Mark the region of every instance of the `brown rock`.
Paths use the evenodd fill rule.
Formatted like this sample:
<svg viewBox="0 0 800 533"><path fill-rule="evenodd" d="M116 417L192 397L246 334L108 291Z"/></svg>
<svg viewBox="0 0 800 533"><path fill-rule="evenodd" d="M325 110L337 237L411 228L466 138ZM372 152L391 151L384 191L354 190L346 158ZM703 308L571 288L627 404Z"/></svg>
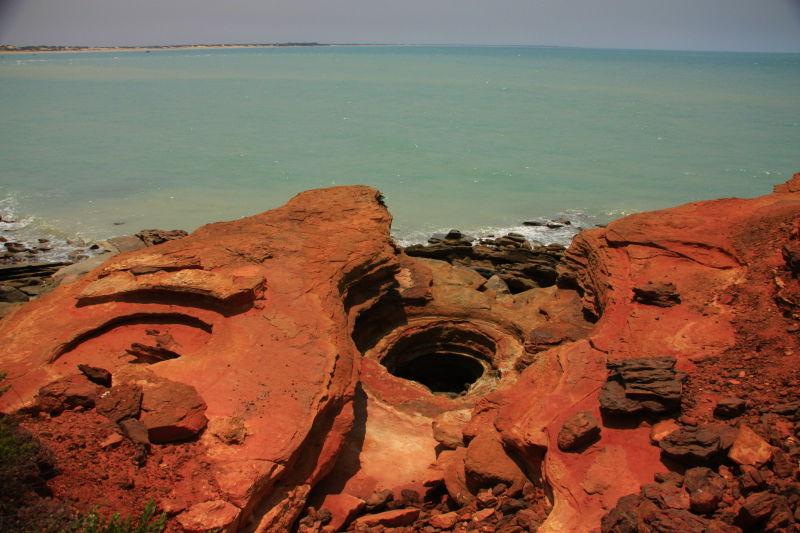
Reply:
<svg viewBox="0 0 800 533"><path fill-rule="evenodd" d="M122 430L125 436L135 443L149 447L150 443L147 429L142 422L136 419L127 418L119 422L119 426Z"/></svg>
<svg viewBox="0 0 800 533"><path fill-rule="evenodd" d="M432 424L433 432L433 436L444 448L451 449L455 449L464 445L463 438L462 429L471 417L471 410L466 409L455 411L448 411L436 417Z"/></svg>
<svg viewBox="0 0 800 533"><path fill-rule="evenodd" d="M474 500L474 496L468 487L465 470L465 461L467 450L464 448L457 448L456 450L450 451L444 451L440 454L438 462L443 471L443 475L445 486L450 497L460 505L466 505Z"/></svg>
<svg viewBox="0 0 800 533"><path fill-rule="evenodd" d="M457 512L450 512L436 515L430 518L429 523L431 526L439 529L446 530L450 529L458 522L459 518Z"/></svg>
<svg viewBox="0 0 800 533"><path fill-rule="evenodd" d="M113 433L110 435L100 443L100 448L105 449L110 448L123 441L123 437L117 433Z"/></svg>
<svg viewBox="0 0 800 533"><path fill-rule="evenodd" d="M108 370L83 364L79 364L78 369L91 381L99 385L106 387L111 387L112 374Z"/></svg>
<svg viewBox="0 0 800 533"><path fill-rule="evenodd" d="M188 235L186 231L180 230L171 230L147 229L136 233L136 236L144 242L146 246L154 246L168 241L182 238Z"/></svg>
<svg viewBox="0 0 800 533"><path fill-rule="evenodd" d="M365 501L348 494L347 493L326 495L320 507L321 510L326 510L331 513L331 518L327 525L334 531L340 531L350 523L366 506Z"/></svg>
<svg viewBox="0 0 800 533"><path fill-rule="evenodd" d="M682 380L674 369L676 361L674 357L646 357L610 362L606 365L610 371L608 380L601 390L599 398L602 410L606 415L628 417L644 413L650 413L659 415L675 411L679 406L682 393Z"/></svg>
<svg viewBox="0 0 800 533"><path fill-rule="evenodd" d="M733 418L740 415L744 412L746 406L746 402L744 399L736 397L723 397L718 400L714 410L714 417L725 419Z"/></svg>
<svg viewBox="0 0 800 533"><path fill-rule="evenodd" d="M472 515L471 520L474 523L478 523L482 522L486 520L494 514L495 510L491 508L487 508L476 512Z"/></svg>
<svg viewBox="0 0 800 533"><path fill-rule="evenodd" d="M669 435L681 428L674 419L667 419L660 421L653 425L650 432L650 438L652 443L657 444Z"/></svg>
<svg viewBox="0 0 800 533"><path fill-rule="evenodd" d="M206 405L193 386L181 383L164 380L148 386L144 389L142 405L141 421L147 427L150 441L154 443L163 443L186 440L194 438L206 427L207 421L205 415Z"/></svg>
<svg viewBox="0 0 800 533"><path fill-rule="evenodd" d="M753 527L762 524L762 525L776 513L783 514L781 511L787 506L784 498L768 492L760 492L749 495L746 499L740 510L739 518L744 526Z"/></svg>
<svg viewBox="0 0 800 533"><path fill-rule="evenodd" d="M362 516L355 520L352 525L356 528L363 527L375 527L379 526L388 527L400 527L407 526L416 521L420 513L419 509L410 508L387 511L380 513Z"/></svg>
<svg viewBox="0 0 800 533"><path fill-rule="evenodd" d="M772 447L761 437L746 425L742 424L739 428L737 435L729 452L728 457L738 464L743 465L758 466L767 462L772 458Z"/></svg>
<svg viewBox="0 0 800 533"><path fill-rule="evenodd" d="M634 296L633 300L639 303L661 307L670 307L680 303L681 299L674 284L662 282L648 282L644 285L633 288Z"/></svg>
<svg viewBox="0 0 800 533"><path fill-rule="evenodd" d="M366 509L371 512L382 509L390 502L393 500L393 495L391 490L385 489L384 490L374 491L365 501Z"/></svg>
<svg viewBox="0 0 800 533"><path fill-rule="evenodd" d="M474 482L478 487L492 487L500 482L510 486L521 486L527 479L525 475L506 452L495 431L482 431L469 443L464 463L467 480Z"/></svg>
<svg viewBox="0 0 800 533"><path fill-rule="evenodd" d="M655 483L646 485L642 487L641 494L646 498L652 501L663 509L675 509L688 510L690 506L690 500L689 496L683 488L670 483Z"/></svg>
<svg viewBox="0 0 800 533"><path fill-rule="evenodd" d="M184 512L178 515L176 519L185 532L190 533L202 533L210 531L218 531L222 533L236 532L238 519L241 512L238 508L227 502L222 500L214 500L200 503L194 505Z"/></svg>
<svg viewBox="0 0 800 533"><path fill-rule="evenodd" d="M649 506L645 512L640 506L640 514L639 518L643 527L639 527L639 531L644 531L684 533L703 533L708 524L708 520L693 514L685 510L670 509L662 510Z"/></svg>
<svg viewBox="0 0 800 533"><path fill-rule="evenodd" d="M139 386L131 383L127 383L115 386L101 394L96 403L96 409L98 413L116 422L118 422L126 418L137 418L140 412L142 401L142 391Z"/></svg>
<svg viewBox="0 0 800 533"><path fill-rule="evenodd" d="M90 381L83 375L77 374L57 380L39 389L37 397L37 405L39 409L56 415L67 409L73 409L77 407L90 408L94 406L97 399L103 389Z"/></svg>
<svg viewBox="0 0 800 533"><path fill-rule="evenodd" d="M659 443L663 453L672 458L690 464L709 461L721 452L720 433L710 428L684 428L670 434Z"/></svg>
<svg viewBox="0 0 800 533"><path fill-rule="evenodd" d="M601 430L594 416L589 412L579 412L567 419L562 426L557 438L558 447L563 451L578 451L599 440Z"/></svg>
<svg viewBox="0 0 800 533"><path fill-rule="evenodd" d="M637 526L638 522L638 509L642 500L640 496L635 494L630 494L619 499L615 507L603 516L601 520L601 531L604 533L636 533L638 530Z"/></svg>
<svg viewBox="0 0 800 533"><path fill-rule="evenodd" d="M704 467L697 467L686 471L684 479L684 485L690 496L691 510L696 513L709 515L714 513L722 500L723 494L726 484L724 479L709 469Z"/></svg>

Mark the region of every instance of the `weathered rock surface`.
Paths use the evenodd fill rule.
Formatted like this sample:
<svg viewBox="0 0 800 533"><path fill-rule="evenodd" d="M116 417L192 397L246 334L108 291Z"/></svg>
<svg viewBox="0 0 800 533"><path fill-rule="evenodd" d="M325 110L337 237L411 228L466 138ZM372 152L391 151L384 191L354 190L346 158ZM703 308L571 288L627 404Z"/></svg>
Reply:
<svg viewBox="0 0 800 533"><path fill-rule="evenodd" d="M615 416L629 417L642 413L663 414L675 411L680 404L682 389L681 379L675 371L676 360L672 357L650 357L631 359L608 363L610 375L600 394L600 403L603 413Z"/></svg>
<svg viewBox="0 0 800 533"><path fill-rule="evenodd" d="M589 412L579 412L566 421L559 432L557 442L559 448L563 451L576 451L594 442L599 439L601 431L600 427L593 415Z"/></svg>
<svg viewBox="0 0 800 533"><path fill-rule="evenodd" d="M390 217L373 188L349 187L303 193L281 208L246 219L206 226L183 238L117 256L79 280L38 298L0 322L0 364L14 392L0 396L3 411L20 410L52 396L56 411L75 395L78 409L27 423L46 442L59 419L91 421L97 448L118 426L127 437L93 457L111 454L132 469L126 491L143 486L161 495L177 526L287 532L296 526L319 530L352 520L351 527L444 527L555 531L705 531L787 527L797 520L792 513L797 412L785 394L777 400L775 388L797 387L797 296L792 247L800 228L800 175L773 194L748 200L728 199L639 214L579 234L568 250L531 245L513 234L477 245L455 234L405 254L389 240ZM763 463L762 446L747 446L754 464L738 463L726 452L736 446L730 423L713 419L713 409L722 395L754 395L770 401L748 403L736 421L757 427L773 456ZM78 375L88 389L72 395L69 382L79 364L108 369L115 385L109 390ZM444 412L469 411L459 435L455 423L435 438L432 423ZM580 454L558 446L560 429L575 426L563 442L592 437L592 447ZM141 412L135 414L135 394L117 392L100 407L92 407L123 384L142 388ZM54 438L52 444L69 451L67 467L92 463ZM634 290L650 283L668 288L635 302ZM484 284L495 275L509 287L510 294ZM57 497L78 490L56 478ZM650 427L666 417L676 417L675 427ZM344 500L336 514L321 503ZM166 464L172 478L159 477L159 464ZM371 494L392 494L371 506ZM599 436L589 417L604 421ZM85 484L103 484L87 474Z"/></svg>

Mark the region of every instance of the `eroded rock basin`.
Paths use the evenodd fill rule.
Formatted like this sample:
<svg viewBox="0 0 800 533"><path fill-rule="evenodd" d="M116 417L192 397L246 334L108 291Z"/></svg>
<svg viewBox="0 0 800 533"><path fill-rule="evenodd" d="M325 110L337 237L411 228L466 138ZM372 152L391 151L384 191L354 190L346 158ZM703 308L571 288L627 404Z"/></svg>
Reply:
<svg viewBox="0 0 800 533"><path fill-rule="evenodd" d="M24 427L55 453L59 473L48 482L54 496L75 509L135 514L149 495L170 517L170 530L312 531L404 527L417 530L583 531L632 527L715 528L790 527L793 481L778 481L800 453L792 424L797 412L777 399L784 388L800 385L798 353L800 176L770 194L756 199L703 202L629 217L579 235L568 250L532 246L512 236L485 243L443 242L403 253L389 239L391 219L375 189L347 187L305 192L281 208L241 220L208 225L185 238L114 257L82 279L35 300L0 322L0 365L12 390L0 397L2 412L18 414ZM744 379L763 408L727 397ZM737 488L752 468L771 468L758 489ZM718 489L720 498L695 504L692 486ZM714 471L686 471L704 460Z"/></svg>

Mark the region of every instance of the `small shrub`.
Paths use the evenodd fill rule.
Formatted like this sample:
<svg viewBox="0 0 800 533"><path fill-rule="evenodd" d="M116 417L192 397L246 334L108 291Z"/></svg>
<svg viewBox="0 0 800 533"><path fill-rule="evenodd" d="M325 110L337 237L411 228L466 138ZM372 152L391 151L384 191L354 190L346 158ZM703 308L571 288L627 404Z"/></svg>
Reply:
<svg viewBox="0 0 800 533"><path fill-rule="evenodd" d="M137 520L130 518L122 518L118 512L107 519L103 519L95 513L90 514L84 518L79 519L77 528L74 530L80 533L162 533L166 526L167 514L163 513L159 516L155 516L155 503L151 500L146 506L143 512Z"/></svg>

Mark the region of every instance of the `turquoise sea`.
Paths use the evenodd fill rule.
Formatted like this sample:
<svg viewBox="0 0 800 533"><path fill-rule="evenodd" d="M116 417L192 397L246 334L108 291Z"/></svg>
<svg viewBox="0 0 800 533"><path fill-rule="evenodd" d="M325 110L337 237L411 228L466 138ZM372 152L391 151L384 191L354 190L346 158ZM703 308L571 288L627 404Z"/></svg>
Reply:
<svg viewBox="0 0 800 533"><path fill-rule="evenodd" d="M403 242L424 240L433 231L455 227L469 233L484 234L517 228L523 220L567 216L577 225L592 225L622 214L715 197L760 195L800 170L800 54L746 54L505 47L333 46L329 47L15 55L0 55L0 212L17 218L17 232L97 239L150 227L191 229L206 222L239 217L278 206L303 189L364 182L382 190L395 217L393 233ZM524 228L530 236L547 241L569 240L570 231Z"/></svg>

